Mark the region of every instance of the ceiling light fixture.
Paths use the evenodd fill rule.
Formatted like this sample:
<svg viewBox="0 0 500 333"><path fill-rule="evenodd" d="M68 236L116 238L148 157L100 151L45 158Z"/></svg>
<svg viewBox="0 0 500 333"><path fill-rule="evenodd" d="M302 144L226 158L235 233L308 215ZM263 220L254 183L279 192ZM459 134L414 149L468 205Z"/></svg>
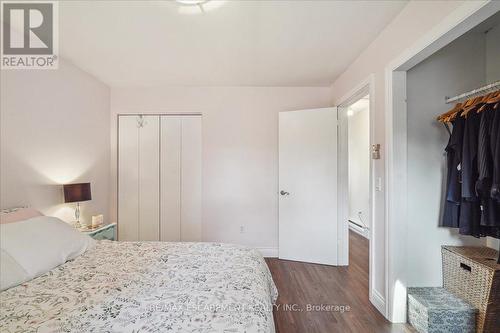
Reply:
<svg viewBox="0 0 500 333"><path fill-rule="evenodd" d="M203 14L205 11L203 7L203 5L207 3L210 0L175 0L177 3L183 6L190 7L198 7Z"/></svg>
<svg viewBox="0 0 500 333"><path fill-rule="evenodd" d="M209 0L175 0L175 2L178 6L178 12L182 14L202 14L209 11L219 8L224 5L227 0L219 0L215 1Z"/></svg>
<svg viewBox="0 0 500 333"><path fill-rule="evenodd" d="M200 6L209 1L210 0L174 0L180 4L184 5L199 6Z"/></svg>

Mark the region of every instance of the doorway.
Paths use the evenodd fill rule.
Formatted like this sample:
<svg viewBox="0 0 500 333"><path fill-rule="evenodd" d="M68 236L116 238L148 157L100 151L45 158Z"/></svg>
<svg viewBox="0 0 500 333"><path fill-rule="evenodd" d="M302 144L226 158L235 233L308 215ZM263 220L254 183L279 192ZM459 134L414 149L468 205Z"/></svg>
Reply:
<svg viewBox="0 0 500 333"><path fill-rule="evenodd" d="M369 154L370 150L369 123L369 95L366 95L355 102L347 108L348 144L348 218L349 230L358 234L369 240L370 219L368 219L369 213L369 193L370 187L369 180L370 158Z"/></svg>
<svg viewBox="0 0 500 333"><path fill-rule="evenodd" d="M339 219L344 227L345 239L353 242L347 246L350 261L368 260L368 287L370 301L382 314L385 308L382 296L373 289L375 274L373 274L374 242L374 224L373 203L376 190L381 190L380 186L376 187L373 177L373 164L379 153L374 143L373 128L373 76L371 76L358 85L355 89L342 99L338 109L339 131Z"/></svg>

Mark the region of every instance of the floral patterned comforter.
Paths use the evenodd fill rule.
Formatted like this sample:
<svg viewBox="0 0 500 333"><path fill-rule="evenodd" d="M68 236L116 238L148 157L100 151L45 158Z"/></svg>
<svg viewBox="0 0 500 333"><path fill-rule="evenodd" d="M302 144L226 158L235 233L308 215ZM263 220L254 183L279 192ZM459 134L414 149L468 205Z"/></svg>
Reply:
<svg viewBox="0 0 500 333"><path fill-rule="evenodd" d="M277 297L277 291L263 257L255 250L240 246L215 243L180 243L99 241L96 246L73 261L64 264L43 275L28 282L0 293L0 332L209 332L274 332L272 306Z"/></svg>

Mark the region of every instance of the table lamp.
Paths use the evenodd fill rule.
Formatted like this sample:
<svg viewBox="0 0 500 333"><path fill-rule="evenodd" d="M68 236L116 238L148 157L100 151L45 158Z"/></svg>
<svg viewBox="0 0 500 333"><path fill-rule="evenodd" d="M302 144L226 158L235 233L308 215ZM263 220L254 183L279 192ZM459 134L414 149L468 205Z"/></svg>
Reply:
<svg viewBox="0 0 500 333"><path fill-rule="evenodd" d="M63 185L64 199L65 203L70 203L75 202L77 203L75 211L76 227L81 227L80 220L80 202L87 201L91 200L91 188L90 183L79 183L77 184L69 184Z"/></svg>

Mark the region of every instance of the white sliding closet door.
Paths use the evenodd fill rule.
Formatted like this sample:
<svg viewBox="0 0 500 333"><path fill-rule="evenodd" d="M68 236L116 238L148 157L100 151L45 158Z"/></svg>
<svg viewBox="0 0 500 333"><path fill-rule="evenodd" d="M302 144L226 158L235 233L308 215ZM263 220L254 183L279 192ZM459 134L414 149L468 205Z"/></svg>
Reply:
<svg viewBox="0 0 500 333"><path fill-rule="evenodd" d="M118 228L118 239L122 241L131 241L138 240L139 230L139 193L138 189L139 183L139 134L137 117L127 116L121 116L118 119L119 132L118 137L118 214L119 221Z"/></svg>
<svg viewBox="0 0 500 333"><path fill-rule="evenodd" d="M160 221L161 241L181 241L181 136L182 120L180 117L168 116L161 116L161 164L160 179L161 183L160 187L161 191L160 200Z"/></svg>
<svg viewBox="0 0 500 333"><path fill-rule="evenodd" d="M201 241L201 116L161 116L161 136L160 153L161 157L160 170L160 187L161 191L160 198L160 219L161 241Z"/></svg>
<svg viewBox="0 0 500 333"><path fill-rule="evenodd" d="M159 148L160 150L160 121L159 116L143 116L143 126L139 130L139 143L140 147L139 152L139 219L140 223L139 228L139 240L144 241L156 241L160 240L159 227L159 219L160 175L159 171L160 155Z"/></svg>
<svg viewBox="0 0 500 333"><path fill-rule="evenodd" d="M119 240L146 241L202 241L201 214L201 116L166 116L120 116L119 120L118 167L119 183L118 202L118 231Z"/></svg>
<svg viewBox="0 0 500 333"><path fill-rule="evenodd" d="M201 219L202 173L202 137L201 116L186 116L182 118L182 144L181 163L182 167L181 180L181 241L201 241L202 231Z"/></svg>
<svg viewBox="0 0 500 333"><path fill-rule="evenodd" d="M119 116L119 123L118 164L119 182L118 202L119 234L119 240L157 241L160 237L159 232L159 142L159 116Z"/></svg>

